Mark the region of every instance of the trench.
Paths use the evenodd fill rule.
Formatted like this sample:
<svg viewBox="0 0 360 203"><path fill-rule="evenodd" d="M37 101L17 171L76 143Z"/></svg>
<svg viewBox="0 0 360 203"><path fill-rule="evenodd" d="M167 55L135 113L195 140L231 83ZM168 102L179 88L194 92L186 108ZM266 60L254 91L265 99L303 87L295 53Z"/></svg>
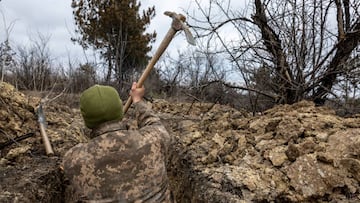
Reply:
<svg viewBox="0 0 360 203"><path fill-rule="evenodd" d="M341 120L325 109L314 108L312 104L300 103L296 106L281 106L267 112L267 114L257 118L242 119L242 113L220 106L209 112L209 106L199 106L200 110L189 113L190 105L180 105L175 108L167 103L160 105L155 103L153 106L158 114L168 131L174 138L167 160L168 175L175 200L179 203L191 203L214 202L218 203L251 202L360 202L359 185L360 176L358 171L360 167L359 154L359 118ZM7 100L15 98L12 91L3 101L0 93L0 130L7 132L0 134L0 146L10 135L14 136L33 132L35 136L14 143L0 150L0 202L64 202L65 183L59 168L61 158L68 149L83 140L84 133L82 120L79 112L56 105L47 109L48 129L56 153L54 157L47 157L38 130L34 112L21 108L29 101L25 100L11 102ZM312 193L306 196L302 195L303 178L319 186L306 191ZM333 166L339 154L347 158L342 161L343 167ZM328 171L329 177L319 179L318 167ZM296 170L298 168L307 169L306 176ZM330 143L324 135L328 135L335 139ZM291 138L292 142L284 143L284 138ZM292 108L299 109L287 115ZM329 126L329 122L335 124Z"/></svg>
<svg viewBox="0 0 360 203"><path fill-rule="evenodd" d="M0 167L0 175L1 185L0 202L28 202L61 203L66 201L64 200L66 183L64 180L62 173L59 167L60 161L60 157L52 157L41 156L37 157L32 157L32 161L22 164L18 163L9 170L11 168ZM172 160L181 160L183 161L171 166L168 170L170 183L170 187L173 191L174 197L176 198L176 202L194 202L193 178L191 177L191 173L185 160L185 159L177 157ZM195 201L199 203L203 201Z"/></svg>

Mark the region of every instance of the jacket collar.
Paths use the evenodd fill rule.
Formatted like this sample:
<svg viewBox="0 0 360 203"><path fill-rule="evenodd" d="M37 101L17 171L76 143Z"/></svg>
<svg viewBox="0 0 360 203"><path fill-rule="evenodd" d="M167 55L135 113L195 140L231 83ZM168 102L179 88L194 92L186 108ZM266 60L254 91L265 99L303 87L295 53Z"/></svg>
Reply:
<svg viewBox="0 0 360 203"><path fill-rule="evenodd" d="M118 121L111 121L105 122L101 124L97 127L92 130L90 134L90 138L93 138L109 132L112 132L122 130L126 130L127 128L126 122L125 122L121 120L116 120Z"/></svg>

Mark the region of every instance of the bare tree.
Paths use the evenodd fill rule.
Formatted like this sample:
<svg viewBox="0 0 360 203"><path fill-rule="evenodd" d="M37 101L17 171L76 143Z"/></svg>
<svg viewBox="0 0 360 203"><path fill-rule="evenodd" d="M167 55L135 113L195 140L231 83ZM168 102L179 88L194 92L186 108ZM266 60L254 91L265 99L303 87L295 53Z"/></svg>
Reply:
<svg viewBox="0 0 360 203"><path fill-rule="evenodd" d="M0 60L1 68L0 66L1 78L1 82L5 81L4 80L4 76L6 71L6 67L10 65L14 65L14 61L13 56L15 54L11 48L9 40L10 34L15 24L15 21L10 22L10 23L8 26L6 20L4 13L0 10L2 17L4 27L3 28L5 36L5 38L1 44L0 45Z"/></svg>
<svg viewBox="0 0 360 203"><path fill-rule="evenodd" d="M273 95L276 103L293 103L303 99L311 99L322 105L329 94L336 94L331 91L338 79L347 72L340 65L345 63L359 46L360 36L360 3L355 0L269 0L254 0L242 10L235 10L231 5L231 1L221 1L215 0L209 2L209 5L205 6L196 1L202 17L192 15L194 22L193 26L198 32L199 37L215 38L218 43L222 45L222 51L227 53L231 62L242 75L244 89L253 90L249 77L259 68L266 67L269 73L268 84L271 88L264 90L267 95ZM228 40L221 33L225 29L229 29L238 34L237 40Z"/></svg>
<svg viewBox="0 0 360 203"><path fill-rule="evenodd" d="M176 59L167 54L163 57L161 59L157 68L159 71L161 79L164 81L164 86L161 88L163 92L166 96L174 96L178 93L180 85L181 85L184 78L185 70L184 64L182 59L183 57L181 53L178 53L178 58Z"/></svg>
<svg viewBox="0 0 360 203"><path fill-rule="evenodd" d="M14 70L17 80L18 85L19 83L19 88L23 89L39 91L43 91L51 87L51 71L52 61L48 47L48 43L50 39L50 37L43 36L42 34L38 33L38 39L32 40L33 44L29 47L23 46L18 46L18 54L17 56L18 66L15 71Z"/></svg>
<svg viewBox="0 0 360 203"><path fill-rule="evenodd" d="M182 97L185 96L193 100L208 102L227 102L226 97L227 88L222 82L226 81L227 71L226 66L224 66L218 54L210 51L207 46L202 46L201 44L195 49L189 48L182 52L178 51L177 58L173 58L168 55L163 59L158 68L160 71L161 78L164 82L164 87L162 88L168 96Z"/></svg>
<svg viewBox="0 0 360 203"><path fill-rule="evenodd" d="M339 96L331 100L331 105L335 106L339 114L344 116L352 114L360 113L360 85L359 87L360 81L360 55L356 55L350 58L346 63L342 65L341 69L343 69L345 73L340 77L337 78L337 84L333 88L335 92L339 92Z"/></svg>
<svg viewBox="0 0 360 203"><path fill-rule="evenodd" d="M80 64L79 66L75 66L71 64L69 64L69 68L67 71L67 80L69 84L69 91L72 93L78 93L95 84L99 81L97 77L96 71L96 67L94 64L88 63L84 63L86 64Z"/></svg>

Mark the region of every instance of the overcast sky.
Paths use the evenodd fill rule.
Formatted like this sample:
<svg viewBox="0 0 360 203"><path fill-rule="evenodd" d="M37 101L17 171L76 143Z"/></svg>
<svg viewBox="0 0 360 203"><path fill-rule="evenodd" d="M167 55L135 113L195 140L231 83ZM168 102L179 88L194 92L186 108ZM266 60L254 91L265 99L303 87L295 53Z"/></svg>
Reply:
<svg viewBox="0 0 360 203"><path fill-rule="evenodd" d="M5 18L6 28L13 24L13 27L10 34L10 40L13 45L27 45L32 43L31 39L37 39L38 33L50 37L49 44L50 52L53 58L63 60L67 58L68 54L75 58L83 57L82 49L70 41L71 35L74 31L74 24L71 5L71 0L2 0L0 3L0 10ZM190 1L178 0L165 1L153 0L142 0L141 3L144 7L155 5L157 14L151 23L148 31L155 31L158 33L157 42L152 46L155 48L166 33L171 23L171 19L163 15L163 12L168 10L177 12L181 12L188 7ZM4 25L4 20L1 18L0 27L0 39L2 42L5 38ZM174 46L178 46L175 39Z"/></svg>
<svg viewBox="0 0 360 203"><path fill-rule="evenodd" d="M13 25L10 35L10 41L13 46L22 45L28 45L34 43L30 40L38 40L38 33L50 37L48 45L52 57L55 61L59 61L63 62L67 60L68 54L72 60L77 59L84 61L83 56L83 52L81 47L71 42L70 38L75 28L72 13L71 0L1 0L0 5L0 10L2 14L0 22L0 42L4 41L5 37L4 26L5 28L3 17L5 17L6 28L11 24ZM166 11L174 11L178 13L182 13L190 8L194 9L196 6L192 0L141 0L142 7L155 6L157 15L151 22L148 32L156 31L158 33L156 42L153 46L153 49L156 49L170 27L171 21L169 17L162 15ZM180 35L173 40L168 48L167 52L174 51L175 53L178 49L187 47L184 35ZM205 4L210 0L202 0L200 4ZM240 4L239 1L233 1L237 4ZM246 0L241 0L241 2L246 2Z"/></svg>

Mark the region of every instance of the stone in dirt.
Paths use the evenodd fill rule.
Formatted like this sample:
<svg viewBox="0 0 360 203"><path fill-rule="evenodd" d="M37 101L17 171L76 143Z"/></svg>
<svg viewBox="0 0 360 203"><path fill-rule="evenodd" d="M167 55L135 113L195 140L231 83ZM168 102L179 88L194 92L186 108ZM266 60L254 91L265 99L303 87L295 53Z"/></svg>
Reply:
<svg viewBox="0 0 360 203"><path fill-rule="evenodd" d="M217 104L203 103L171 103L164 100L157 100L151 105L174 138L168 163L168 172L171 182L171 187L178 202L321 202L360 202L360 196L360 117L344 118L336 116L333 110L325 107L315 107L312 102L303 101L292 105L279 105L267 111L262 115L253 117L246 112ZM44 107L47 120L47 132L55 153L53 157L46 157L38 127L35 109L41 98L26 96L7 83L0 83L0 144L27 133L33 133L35 135L5 147L1 149L0 170L0 202L63 202L63 182L59 168L59 162L66 150L78 143L87 141L85 129L78 109L72 109L54 101ZM131 109L126 119L131 119Z"/></svg>

